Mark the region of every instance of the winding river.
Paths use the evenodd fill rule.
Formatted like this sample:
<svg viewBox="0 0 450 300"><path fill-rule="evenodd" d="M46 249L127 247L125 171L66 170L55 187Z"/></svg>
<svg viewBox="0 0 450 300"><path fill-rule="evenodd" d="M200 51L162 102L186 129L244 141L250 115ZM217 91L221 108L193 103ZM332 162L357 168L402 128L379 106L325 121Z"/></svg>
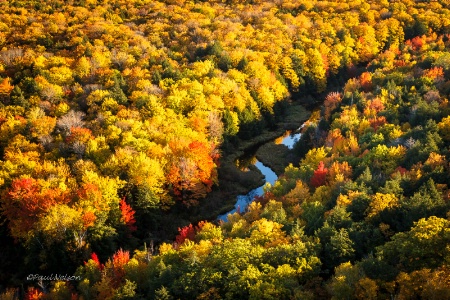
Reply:
<svg viewBox="0 0 450 300"><path fill-rule="evenodd" d="M266 183L274 184L278 177L275 172L256 159L253 154L253 156L251 160L256 168L265 176L265 183L257 188L252 190L245 195L238 195L236 201L235 208L225 214L219 215L217 219L226 222L228 219L228 215L234 213L238 210L242 212L246 210L247 206L252 202L255 196L259 196L263 195L264 191L263 189ZM277 140L282 142L276 142L285 145L288 149L292 149L296 142L300 139L301 135L299 131L303 126L297 130L293 133L287 132L281 137Z"/></svg>

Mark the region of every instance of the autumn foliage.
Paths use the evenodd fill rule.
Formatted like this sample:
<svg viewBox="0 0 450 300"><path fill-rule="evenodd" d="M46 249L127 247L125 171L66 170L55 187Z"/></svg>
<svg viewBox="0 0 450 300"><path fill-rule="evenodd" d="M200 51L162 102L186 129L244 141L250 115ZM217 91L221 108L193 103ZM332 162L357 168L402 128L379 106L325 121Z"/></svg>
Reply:
<svg viewBox="0 0 450 300"><path fill-rule="evenodd" d="M328 172L328 170L325 166L322 160L320 162L316 170L315 170L310 182L312 186L316 187L316 188L320 186L325 184L326 177Z"/></svg>
<svg viewBox="0 0 450 300"><path fill-rule="evenodd" d="M323 106L324 106L324 117L328 120L331 115L332 111L336 109L341 101L342 100L342 96L340 93L334 92L330 92L325 99Z"/></svg>
<svg viewBox="0 0 450 300"><path fill-rule="evenodd" d="M189 225L178 229L179 234L177 235L175 240L178 245L184 244L182 243L187 239L192 241L194 240L196 231L193 225L191 224Z"/></svg>
<svg viewBox="0 0 450 300"><path fill-rule="evenodd" d="M0 1L0 231L0 299L148 299L409 299L450 298L448 285L450 186L449 152L450 146L450 18L448 1L367 1L239 0L184 1L180 0L40 1ZM276 131L301 121L296 106L305 103L315 111L303 128L301 141L285 155L290 162L283 175L245 210L240 210L221 223L212 220L229 204L219 200L237 192L234 183L251 188L246 175L234 168L229 159ZM26 282L24 273L79 273L82 281ZM207 217L211 222L184 226ZM17 292L8 286L23 286Z"/></svg>
<svg viewBox="0 0 450 300"><path fill-rule="evenodd" d="M32 178L13 179L11 187L4 197L2 206L3 214L9 221L9 226L14 237L19 238L24 238L33 230L36 223L51 207L60 204L66 204L71 200L68 194L57 188L53 189L44 189L40 186L39 182Z"/></svg>
<svg viewBox="0 0 450 300"><path fill-rule="evenodd" d="M113 279L112 277L113 282L113 286L117 286L121 283L124 278L125 274L125 268L126 264L130 261L130 255L128 251L125 251L121 249L119 249L113 256L111 261L106 266L111 268Z"/></svg>
<svg viewBox="0 0 450 300"><path fill-rule="evenodd" d="M86 128L75 127L71 127L70 131L70 135L68 136L66 140L68 143L79 142L86 143L93 138L91 130L90 130Z"/></svg>
<svg viewBox="0 0 450 300"><path fill-rule="evenodd" d="M172 143L171 147L181 155L172 165L167 177L169 182L172 184L174 194L180 199L186 203L194 203L189 199L197 200L205 196L211 189L214 182L212 178L216 177L215 164L214 160L217 160L217 154L210 155L212 151L214 154L214 146L209 146L203 143L196 141L190 143L186 149L181 149L176 145Z"/></svg>
<svg viewBox="0 0 450 300"><path fill-rule="evenodd" d="M135 212L131 207L130 205L125 202L125 199L121 199L119 203L120 207L121 215L121 219L124 223L130 230L131 231L137 231L137 227L133 224L137 223L134 217Z"/></svg>
<svg viewBox="0 0 450 300"><path fill-rule="evenodd" d="M423 76L431 79L439 81L439 80L443 80L444 76L443 69L442 67L434 67L432 68L424 71L424 72Z"/></svg>
<svg viewBox="0 0 450 300"><path fill-rule="evenodd" d="M44 297L44 293L40 291L36 288L30 287L27 292L25 296L25 299L28 300L39 300L43 298Z"/></svg>
<svg viewBox="0 0 450 300"><path fill-rule="evenodd" d="M94 251L91 255L91 259L95 264L98 269L100 269L100 270L104 268L104 265L101 264L99 259L96 253ZM86 262L85 263L86 265Z"/></svg>
<svg viewBox="0 0 450 300"><path fill-rule="evenodd" d="M364 91L370 91L372 88L372 76L370 72L365 72L360 75L360 81L361 87L362 87Z"/></svg>
<svg viewBox="0 0 450 300"><path fill-rule="evenodd" d="M0 84L0 95L5 96L9 95L12 90L13 90L14 86L13 87L10 83L10 78L6 77L8 78L4 78Z"/></svg>
<svg viewBox="0 0 450 300"><path fill-rule="evenodd" d="M187 240L193 241L195 240L195 236L202 228L205 224L205 221L200 221L197 226L192 226L194 225L190 224L187 226L178 229L179 234L176 236L175 241L177 246L181 245Z"/></svg>

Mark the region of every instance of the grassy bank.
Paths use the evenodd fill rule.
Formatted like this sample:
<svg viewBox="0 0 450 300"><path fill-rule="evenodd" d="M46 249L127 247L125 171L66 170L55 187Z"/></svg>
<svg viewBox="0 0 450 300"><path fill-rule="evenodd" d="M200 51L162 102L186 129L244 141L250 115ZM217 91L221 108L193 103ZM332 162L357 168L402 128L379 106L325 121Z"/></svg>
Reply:
<svg viewBox="0 0 450 300"><path fill-rule="evenodd" d="M294 154L293 156L292 150L288 149L285 145L280 144L276 144L272 142L268 142L259 148L256 153L256 158L265 165L271 169L279 176L283 173L285 168L289 163L293 163L294 159Z"/></svg>

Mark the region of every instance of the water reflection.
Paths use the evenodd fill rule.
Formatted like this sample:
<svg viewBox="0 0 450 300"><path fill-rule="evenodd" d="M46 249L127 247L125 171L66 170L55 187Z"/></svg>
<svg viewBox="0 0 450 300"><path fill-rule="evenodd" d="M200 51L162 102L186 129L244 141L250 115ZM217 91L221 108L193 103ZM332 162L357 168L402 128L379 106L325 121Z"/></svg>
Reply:
<svg viewBox="0 0 450 300"><path fill-rule="evenodd" d="M277 179L277 175L268 167L263 164L257 160L253 153L242 156L236 160L236 166L242 171L248 171L250 165L255 165L265 177L265 181L273 185ZM264 185L252 190L246 195L241 195L237 196L237 200L234 209L229 212L222 215L218 216L218 220L227 221L228 214L233 214L239 209L240 212L244 212L249 204L253 201L254 197L263 195L264 191L263 189ZM298 131L303 127L301 127L292 134L289 130L282 136L274 141L277 144L282 144L286 146L290 149L292 149L296 142L300 139L301 135Z"/></svg>
<svg viewBox="0 0 450 300"><path fill-rule="evenodd" d="M253 155L244 155L235 161L235 163L237 168L244 172L250 171L249 170L249 166L251 165L255 165L257 161L256 157Z"/></svg>
<svg viewBox="0 0 450 300"><path fill-rule="evenodd" d="M298 142L301 136L301 134L300 132L296 132L292 133L290 131L286 131L285 135L284 135L282 140L280 144L282 144L286 146L290 149L293 149L294 145Z"/></svg>
<svg viewBox="0 0 450 300"><path fill-rule="evenodd" d="M254 197L263 195L264 191L263 189L264 185L252 190L246 195L241 195L237 196L237 200L234 209L222 215L218 215L218 220L227 221L228 215L235 213L239 209L240 212L244 212L249 204L253 201ZM277 179L277 175L268 167L263 164L255 158L254 158L256 162L254 164L261 172L265 177L265 182L273 185Z"/></svg>

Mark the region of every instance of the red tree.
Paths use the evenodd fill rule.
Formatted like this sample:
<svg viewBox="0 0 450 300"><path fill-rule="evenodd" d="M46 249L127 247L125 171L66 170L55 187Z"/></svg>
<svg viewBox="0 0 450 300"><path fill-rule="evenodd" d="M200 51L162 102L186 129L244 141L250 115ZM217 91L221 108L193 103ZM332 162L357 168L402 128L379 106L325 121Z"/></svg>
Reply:
<svg viewBox="0 0 450 300"><path fill-rule="evenodd" d="M179 233L176 237L176 241L177 245L181 245L187 239L194 241L196 231L195 230L194 226L191 224L188 226L186 226L182 228L178 228Z"/></svg>
<svg viewBox="0 0 450 300"><path fill-rule="evenodd" d="M28 300L38 300L43 298L44 294L37 289L33 287L29 287L27 292L25 296L25 299Z"/></svg>
<svg viewBox="0 0 450 300"><path fill-rule="evenodd" d="M418 36L414 37L411 41L411 44L414 50L417 51L421 49L424 44L424 39L422 37Z"/></svg>
<svg viewBox="0 0 450 300"><path fill-rule="evenodd" d="M96 253L94 251L91 255L91 260L93 260L99 270L102 270L104 267L104 265L100 263L99 259ZM85 266L87 263L88 262L84 262Z"/></svg>
<svg viewBox="0 0 450 300"><path fill-rule="evenodd" d="M317 169L315 170L310 182L312 186L316 187L316 188L325 184L325 179L328 172L328 169L324 167L324 165L323 161L320 161L320 162Z"/></svg>
<svg viewBox="0 0 450 300"><path fill-rule="evenodd" d="M203 221L200 221L196 227L195 225L195 227L191 224L182 228L178 228L179 233L180 234L176 236L176 242L177 246L181 245L186 239L193 241L194 241L195 237L196 234L201 231L203 227L207 222Z"/></svg>
<svg viewBox="0 0 450 300"><path fill-rule="evenodd" d="M134 231L138 229L135 225L134 227L135 222L136 222L134 218L135 211L125 202L125 199L121 199L119 203L121 212L121 221L125 223L125 225L131 230L129 231Z"/></svg>
<svg viewBox="0 0 450 300"><path fill-rule="evenodd" d="M125 265L129 262L130 258L129 252L128 251L124 251L120 248L113 256L112 264L113 268L113 282L114 286L118 287L122 281L125 275Z"/></svg>

